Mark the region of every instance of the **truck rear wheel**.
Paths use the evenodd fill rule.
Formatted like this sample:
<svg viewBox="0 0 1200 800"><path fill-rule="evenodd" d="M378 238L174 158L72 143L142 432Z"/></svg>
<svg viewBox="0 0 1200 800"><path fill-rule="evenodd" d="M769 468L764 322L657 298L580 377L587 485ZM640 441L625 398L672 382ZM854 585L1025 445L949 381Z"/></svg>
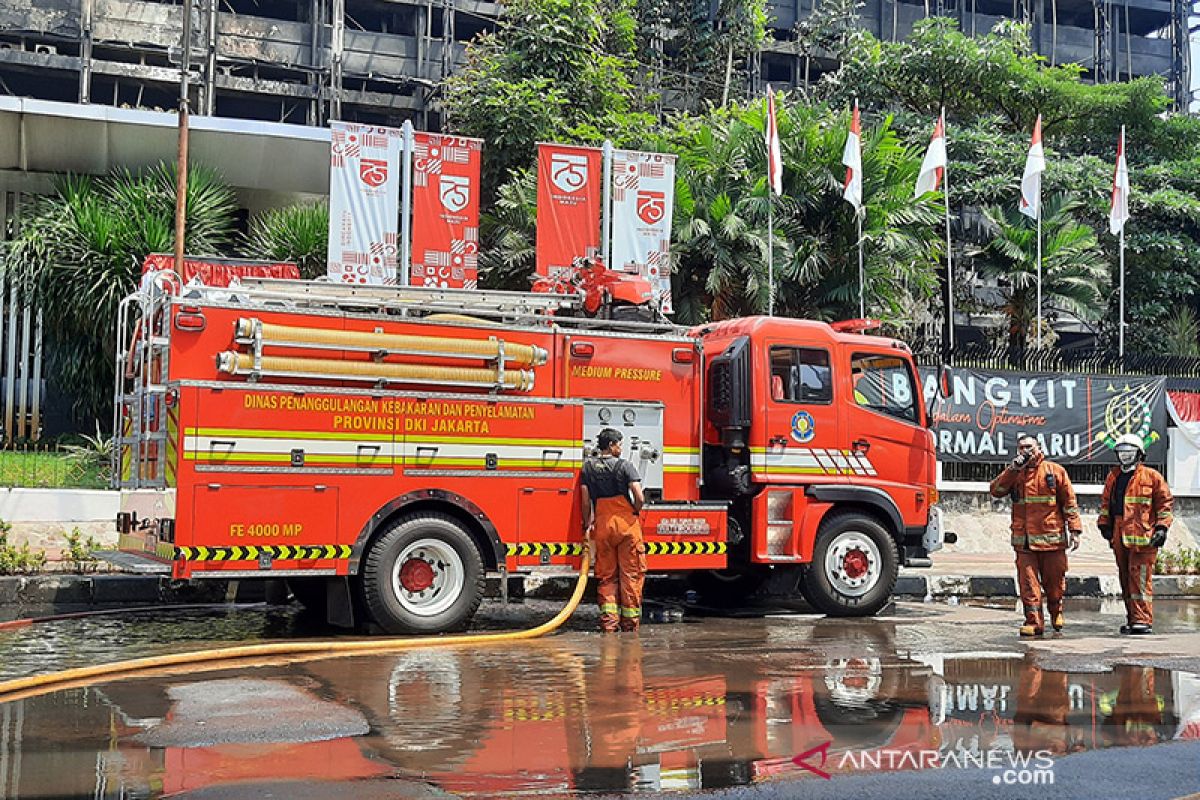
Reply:
<svg viewBox="0 0 1200 800"><path fill-rule="evenodd" d="M363 596L370 614L379 627L392 634L424 634L460 630L468 624L483 599L484 571L480 553L468 532L454 518L438 513L421 513L399 519L383 532L370 548L364 563L362 578Z"/></svg>
<svg viewBox="0 0 1200 800"><path fill-rule="evenodd" d="M812 562L803 576L805 598L819 611L831 616L868 616L876 613L888 602L898 575L898 554L895 542L885 529L872 517L853 512L832 513L822 524L816 541Z"/></svg>

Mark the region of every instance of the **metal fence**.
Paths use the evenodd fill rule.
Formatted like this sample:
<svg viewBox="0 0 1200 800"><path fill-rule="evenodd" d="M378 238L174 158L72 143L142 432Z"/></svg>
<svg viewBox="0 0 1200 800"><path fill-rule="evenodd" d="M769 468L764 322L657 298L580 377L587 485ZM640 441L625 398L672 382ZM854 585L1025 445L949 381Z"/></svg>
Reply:
<svg viewBox="0 0 1200 800"><path fill-rule="evenodd" d="M1038 349L1014 349L1005 344L983 345L973 343L955 347L950 353L944 353L940 341L918 340L911 343L918 364L925 366L947 365L985 369L1042 372L1076 372L1098 374L1158 375L1167 376L1173 388L1186 388L1192 384L1200 391L1200 358L1168 355L1126 353L1123 358L1110 347L1096 346Z"/></svg>
<svg viewBox="0 0 1200 800"><path fill-rule="evenodd" d="M32 291L13 276L0 273L0 406L2 410L0 440L5 447L11 447L15 443L39 441L42 437L45 396L43 374L43 335L42 314L35 306Z"/></svg>

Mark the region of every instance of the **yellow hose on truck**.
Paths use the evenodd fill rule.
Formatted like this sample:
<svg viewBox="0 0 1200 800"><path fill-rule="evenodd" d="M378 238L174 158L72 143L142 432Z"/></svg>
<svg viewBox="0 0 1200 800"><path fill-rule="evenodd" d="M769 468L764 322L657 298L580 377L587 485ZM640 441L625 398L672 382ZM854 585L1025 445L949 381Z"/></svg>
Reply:
<svg viewBox="0 0 1200 800"><path fill-rule="evenodd" d="M231 661L269 657L332 658L382 653L421 648L474 646L534 639L554 631L568 620L581 601L589 575L589 559L585 550L581 561L579 577L571 597L565 607L550 620L533 628L503 633L473 634L439 637L410 637L379 639L358 639L346 641L280 642L246 645L148 657L60 671L0 682L0 703L39 696L62 690L139 676L185 666L187 672L209 671L228 667Z"/></svg>

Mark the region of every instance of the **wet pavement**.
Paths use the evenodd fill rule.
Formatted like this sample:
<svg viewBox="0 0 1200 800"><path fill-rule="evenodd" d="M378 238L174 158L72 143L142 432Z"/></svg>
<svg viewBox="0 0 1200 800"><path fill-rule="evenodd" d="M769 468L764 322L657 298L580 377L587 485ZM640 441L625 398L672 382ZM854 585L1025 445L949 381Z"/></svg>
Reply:
<svg viewBox="0 0 1200 800"><path fill-rule="evenodd" d="M1025 643L1014 637L1019 618L1012 602L953 605L901 603L879 619L832 620L783 608L749 610L732 616L702 616L695 609L681 623L646 625L639 636L594 634L595 609L583 607L562 631L543 640L482 648L425 650L140 678L0 704L0 797L346 797L391 798L649 795L730 797L1109 797L1135 794L1140 800L1200 793L1200 603L1156 603L1156 637L1113 636L1122 615L1119 603L1070 600L1066 636ZM123 658L257 640L331 635L292 608L260 607L67 620L0 633L0 678ZM485 604L477 627L486 630L525 625L553 614L557 604L533 601L519 605Z"/></svg>

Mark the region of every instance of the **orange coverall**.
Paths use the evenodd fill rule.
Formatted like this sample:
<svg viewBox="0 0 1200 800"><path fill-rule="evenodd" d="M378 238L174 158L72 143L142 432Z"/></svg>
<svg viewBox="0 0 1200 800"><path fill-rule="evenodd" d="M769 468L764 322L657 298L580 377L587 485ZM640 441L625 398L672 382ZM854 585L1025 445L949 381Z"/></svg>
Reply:
<svg viewBox="0 0 1200 800"><path fill-rule="evenodd" d="M1153 529L1158 526L1169 528L1173 520L1173 497L1163 476L1154 469L1138 464L1126 488L1122 514L1114 520L1110 515L1110 500L1120 469L1115 467L1107 477L1101 500L1101 506L1097 524L1102 528L1111 525L1113 530L1111 544L1116 558L1128 624L1153 624L1153 568L1159 549L1150 545Z"/></svg>
<svg viewBox="0 0 1200 800"><path fill-rule="evenodd" d="M1018 580L1026 625L1032 626L1039 632L1044 630L1043 604L1043 587L1047 609L1052 618L1062 611L1066 586L1068 531L1079 534L1083 526L1072 485L1064 468L1045 459L1043 454L1037 453L1019 471L1007 468L990 484L990 493L996 497L1012 496L1011 527L1011 543L1015 551Z"/></svg>
<svg viewBox="0 0 1200 800"><path fill-rule="evenodd" d="M598 583L598 599L601 611L601 625L604 630L634 631L639 628L646 567L645 547L639 520L629 500L624 496L597 498L595 502L595 525L596 559L595 572Z"/></svg>

